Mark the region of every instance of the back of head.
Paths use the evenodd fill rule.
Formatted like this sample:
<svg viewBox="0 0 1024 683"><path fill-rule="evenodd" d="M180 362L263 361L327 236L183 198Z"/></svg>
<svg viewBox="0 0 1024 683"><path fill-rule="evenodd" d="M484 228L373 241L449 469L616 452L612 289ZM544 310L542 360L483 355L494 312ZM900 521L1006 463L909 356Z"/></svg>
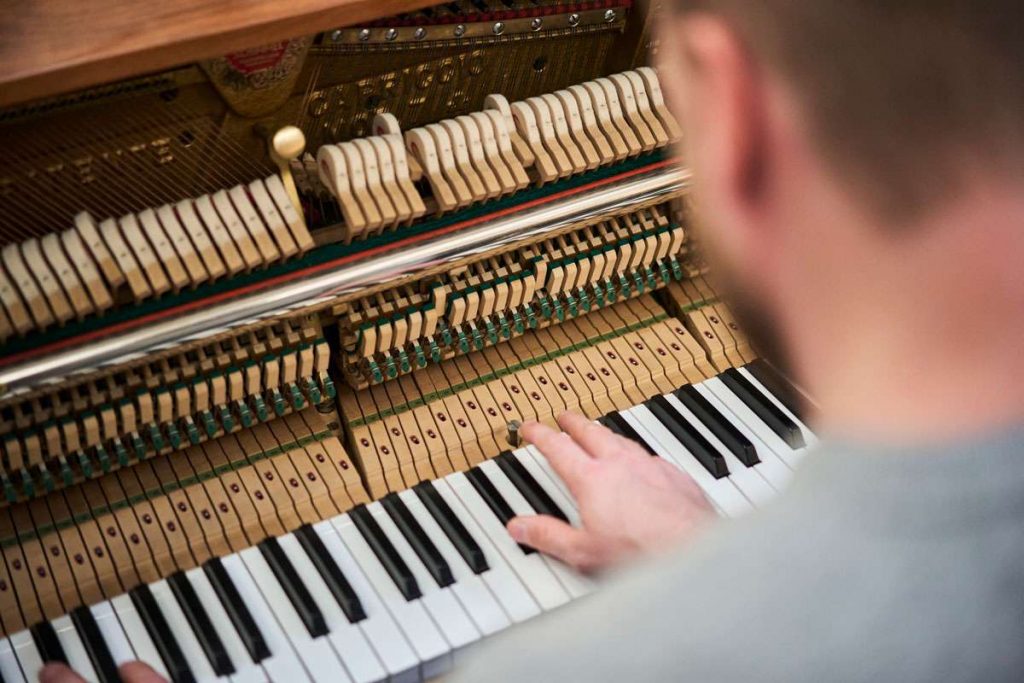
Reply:
<svg viewBox="0 0 1024 683"><path fill-rule="evenodd" d="M705 11L721 15L737 29L756 61L772 66L791 82L806 108L819 151L866 202L892 220L911 217L956 188L971 173L1011 174L1024 181L1024 9L1018 0L676 0L682 11Z"/></svg>
<svg viewBox="0 0 1024 683"><path fill-rule="evenodd" d="M689 160L698 176L694 191L706 227L702 241L720 285L744 327L762 353L787 366L817 397L821 423L838 430L910 440L955 434L1024 419L1024 366L1018 346L1024 331L1024 228L1024 9L1019 0L673 0L682 15L665 36L664 65L677 70L676 104L687 125Z"/></svg>

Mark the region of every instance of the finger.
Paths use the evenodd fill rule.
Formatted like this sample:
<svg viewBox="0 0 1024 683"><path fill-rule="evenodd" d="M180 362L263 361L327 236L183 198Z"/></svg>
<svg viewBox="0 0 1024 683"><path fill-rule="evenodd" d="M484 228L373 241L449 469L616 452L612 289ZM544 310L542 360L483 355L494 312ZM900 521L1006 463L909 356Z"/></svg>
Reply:
<svg viewBox="0 0 1024 683"><path fill-rule="evenodd" d="M671 464L664 460L658 458L653 460L657 466L665 470L666 476L671 478L693 504L700 509L710 511L713 509L709 500L700 485L687 473L680 470L676 466Z"/></svg>
<svg viewBox="0 0 1024 683"><path fill-rule="evenodd" d="M588 467L593 462L591 458L569 435L537 422L529 421L520 426L520 432L525 439L534 445L537 449L549 462L555 471L573 493L583 480Z"/></svg>
<svg viewBox="0 0 1024 683"><path fill-rule="evenodd" d="M651 459L652 454L637 442L631 439L617 434L613 434L613 439L619 446L621 450L634 456L638 456L642 460ZM653 458L656 460L660 460L660 458Z"/></svg>
<svg viewBox="0 0 1024 683"><path fill-rule="evenodd" d="M622 453L621 443L616 439L616 435L604 426L591 421L577 412L565 411L558 418L558 424L583 450L593 457L600 459Z"/></svg>
<svg viewBox="0 0 1024 683"><path fill-rule="evenodd" d="M38 675L38 679L40 683L86 683L84 679L66 665L62 663L47 663L40 671Z"/></svg>
<svg viewBox="0 0 1024 683"><path fill-rule="evenodd" d="M119 673L122 683L166 683L165 679L158 673L148 665L140 661L127 662L119 667Z"/></svg>
<svg viewBox="0 0 1024 683"><path fill-rule="evenodd" d="M560 560L577 569L590 569L593 543L589 532L573 527L564 521L546 515L516 517L509 521L507 529L514 540Z"/></svg>

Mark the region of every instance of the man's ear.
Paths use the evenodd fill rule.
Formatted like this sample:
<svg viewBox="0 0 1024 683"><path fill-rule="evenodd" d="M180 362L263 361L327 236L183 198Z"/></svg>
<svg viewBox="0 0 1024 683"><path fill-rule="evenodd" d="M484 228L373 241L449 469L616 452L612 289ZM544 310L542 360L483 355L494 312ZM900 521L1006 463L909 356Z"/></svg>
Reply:
<svg viewBox="0 0 1024 683"><path fill-rule="evenodd" d="M710 14L690 13L673 20L672 35L662 42L666 49L662 62L674 87L668 87L670 102L681 117L688 138L684 143L687 163L693 166L701 186L702 198L713 210L716 221L737 228L754 224L764 211L769 181L770 139L766 126L762 76L734 28L721 18Z"/></svg>

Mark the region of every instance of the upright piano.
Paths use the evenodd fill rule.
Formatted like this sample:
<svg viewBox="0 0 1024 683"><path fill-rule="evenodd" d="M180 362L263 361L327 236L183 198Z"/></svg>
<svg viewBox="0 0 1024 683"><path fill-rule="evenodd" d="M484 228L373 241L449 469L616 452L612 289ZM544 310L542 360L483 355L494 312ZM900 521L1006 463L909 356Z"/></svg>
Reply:
<svg viewBox="0 0 1024 683"><path fill-rule="evenodd" d="M10 10L0 33L0 299L0 682L34 681L43 661L67 661L89 681L116 682L118 664L141 657L173 681L417 681L442 675L473 643L594 591L594 581L510 539L504 523L514 515L541 513L580 523L572 493L537 451L512 439L507 425L578 410L693 475L715 508L727 518L747 514L781 491L814 438L801 418L801 397L751 346L707 278L686 201L691 178L676 149L681 133L652 62L657 8L627 0L527 0L239 2L186 0L151 2L38 0Z"/></svg>

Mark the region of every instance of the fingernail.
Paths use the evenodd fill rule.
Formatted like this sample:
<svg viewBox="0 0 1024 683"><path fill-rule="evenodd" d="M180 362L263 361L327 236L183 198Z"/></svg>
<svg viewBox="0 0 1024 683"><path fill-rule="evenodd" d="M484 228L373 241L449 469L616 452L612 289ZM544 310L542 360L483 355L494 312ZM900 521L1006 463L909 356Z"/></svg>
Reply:
<svg viewBox="0 0 1024 683"><path fill-rule="evenodd" d="M530 440L529 435L538 424L536 421L530 420L525 420L518 425L517 433L522 443L524 441L529 442Z"/></svg>
<svg viewBox="0 0 1024 683"><path fill-rule="evenodd" d="M162 676L145 663L140 661L133 661L122 664L119 668L119 674L122 681L133 681L137 683L166 683Z"/></svg>
<svg viewBox="0 0 1024 683"><path fill-rule="evenodd" d="M508 522L507 528L512 538L518 542L525 540L526 530L526 524L518 518L514 518Z"/></svg>

